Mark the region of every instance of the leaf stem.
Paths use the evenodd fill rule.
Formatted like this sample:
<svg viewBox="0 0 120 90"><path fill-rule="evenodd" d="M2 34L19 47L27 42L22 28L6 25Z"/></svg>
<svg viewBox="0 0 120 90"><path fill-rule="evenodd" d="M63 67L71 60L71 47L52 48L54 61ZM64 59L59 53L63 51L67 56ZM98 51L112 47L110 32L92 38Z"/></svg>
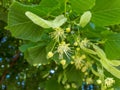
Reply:
<svg viewBox="0 0 120 90"><path fill-rule="evenodd" d="M65 18L66 16L67 7L66 9L67 6L67 1L69 0L65 0L65 9L64 14L65 12Z"/></svg>
<svg viewBox="0 0 120 90"><path fill-rule="evenodd" d="M55 42L51 50L52 52L57 42L55 40Z"/></svg>

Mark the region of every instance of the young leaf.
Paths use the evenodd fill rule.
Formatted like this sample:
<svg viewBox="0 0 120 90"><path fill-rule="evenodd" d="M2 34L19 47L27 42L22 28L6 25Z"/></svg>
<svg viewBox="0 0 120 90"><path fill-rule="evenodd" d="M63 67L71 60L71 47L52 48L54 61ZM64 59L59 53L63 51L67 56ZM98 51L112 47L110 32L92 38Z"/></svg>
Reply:
<svg viewBox="0 0 120 90"><path fill-rule="evenodd" d="M85 11L87 12L84 12L80 19L80 23L79 23L81 27L85 27L90 21L92 16L92 13L89 11Z"/></svg>

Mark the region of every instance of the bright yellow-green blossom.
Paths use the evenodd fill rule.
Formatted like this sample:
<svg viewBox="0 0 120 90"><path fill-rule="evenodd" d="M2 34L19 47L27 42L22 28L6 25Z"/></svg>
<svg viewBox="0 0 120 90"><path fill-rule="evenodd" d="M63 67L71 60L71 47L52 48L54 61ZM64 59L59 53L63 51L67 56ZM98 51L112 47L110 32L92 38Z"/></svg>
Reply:
<svg viewBox="0 0 120 90"><path fill-rule="evenodd" d="M59 54L59 59L63 59L63 56L64 54L69 58L71 51L70 47L68 46L71 44L66 44L65 42L61 42L58 47L57 50L57 51Z"/></svg>
<svg viewBox="0 0 120 90"><path fill-rule="evenodd" d="M63 41L66 37L64 33L64 30L63 29L59 27L60 28L56 28L53 30L56 30L50 33L52 38L58 42L59 42L61 38Z"/></svg>

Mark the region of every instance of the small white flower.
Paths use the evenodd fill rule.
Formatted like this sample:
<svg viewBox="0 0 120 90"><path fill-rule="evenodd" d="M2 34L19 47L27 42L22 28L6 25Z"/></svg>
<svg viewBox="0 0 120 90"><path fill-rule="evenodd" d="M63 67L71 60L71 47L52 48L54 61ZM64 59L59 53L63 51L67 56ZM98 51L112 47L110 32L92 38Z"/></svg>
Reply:
<svg viewBox="0 0 120 90"><path fill-rule="evenodd" d="M64 42L60 43L57 49L57 51L59 54L59 59L63 59L63 54L64 54L69 58L71 51L71 50L69 46L71 44L65 44L67 43Z"/></svg>
<svg viewBox="0 0 120 90"><path fill-rule="evenodd" d="M89 40L86 38L80 42L80 46L83 47L87 47L88 45Z"/></svg>
<svg viewBox="0 0 120 90"><path fill-rule="evenodd" d="M105 82L106 87L111 87L115 82L116 81L112 78L107 78L106 77Z"/></svg>
<svg viewBox="0 0 120 90"><path fill-rule="evenodd" d="M84 59L87 57L84 55L80 56L75 56L74 61L76 69L81 69L82 65L83 67Z"/></svg>
<svg viewBox="0 0 120 90"><path fill-rule="evenodd" d="M64 33L64 30L61 28L57 28L53 29L56 30L50 33L52 38L58 42L59 42L61 38L62 40L67 37L65 35Z"/></svg>

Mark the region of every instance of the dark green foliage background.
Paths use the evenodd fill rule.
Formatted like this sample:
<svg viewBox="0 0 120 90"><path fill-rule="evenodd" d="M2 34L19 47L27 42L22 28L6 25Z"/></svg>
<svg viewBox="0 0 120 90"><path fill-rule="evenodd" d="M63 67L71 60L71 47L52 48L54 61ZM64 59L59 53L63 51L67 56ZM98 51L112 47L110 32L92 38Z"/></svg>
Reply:
<svg viewBox="0 0 120 90"><path fill-rule="evenodd" d="M72 81L77 83L80 88L82 85L82 80L84 77L80 71L74 70L75 67L71 66L68 66L66 70L63 70L62 66L61 65L57 66L55 62L51 61L49 65L42 65L38 67L36 67L32 66L33 63L37 63L41 62L44 64L48 62L45 57L47 52L46 52L44 44L44 37L43 33L48 31L46 31L33 23L33 22L29 22L30 21L24 14L28 10L44 18L53 18L53 17L58 15L58 11L60 14L64 13L63 8L64 10L64 6L60 6L64 3L64 0L55 0L53 3L53 0L41 0L16 0L19 1L12 4L13 0L4 0L0 1L0 39L1 41L3 37L7 37L7 41L4 43L0 43L0 57L4 59L3 60L0 64L5 66L4 68L0 67L0 85L1 83L0 89L2 90L2 85L6 85L7 86L7 90L39 90L38 88L41 87L41 89L40 90L64 90L64 86L61 82L60 85L57 81L59 75L67 76L68 81L70 85ZM106 54L109 59L120 59L120 24L120 16L120 1L118 0L115 2L112 0L108 3L109 0L96 0L96 5L94 4L95 0L88 0L84 1L80 0L70 0L70 6L71 4L73 10L71 14L71 17L73 20L83 13L85 11L89 9L93 14L92 20L91 21L97 26L95 29L91 28L91 31L86 29L80 32L85 33L82 37L87 37L91 40L95 41L100 40L107 40L104 45L101 45ZM117 89L114 90L119 90L120 82L115 78L117 83L113 86ZM26 59L30 59L27 62L23 57L22 53L20 53L19 49L22 51L26 51L25 54ZM22 41L26 39L29 44L23 46L19 48L17 48L26 42ZM56 68L57 67L56 73L51 75L50 70L55 70ZM10 74L10 78L6 78L6 74ZM103 26L109 27L110 31L106 30L107 29ZM106 75L112 76L113 75L109 74L106 70ZM10 18L7 23L8 14L8 10L9 12L9 18ZM18 25L12 26L13 25L17 23L17 24L21 23L21 25L17 26ZM9 29L11 29L9 31L5 29L5 25ZM22 84L23 80L25 83L24 87ZM82 3L82 5L79 5L78 1ZM28 23L24 25L24 24L27 20L29 23ZM39 62L39 57L43 57L42 58ZM19 76L18 80L15 76ZM20 81L20 85L16 84ZM35 32L30 31L35 29ZM25 49L29 47L28 51ZM52 77L51 80L47 78ZM15 30L19 30L16 33ZM13 35L11 35L10 31L11 31ZM46 44L50 43L46 41ZM13 46L10 49L9 46ZM7 62L7 59L9 59L9 62ZM69 90L75 90L73 88ZM87 4L84 2L88 2ZM15 37L17 38L13 38L13 36ZM22 33L24 32L25 34ZM19 38L21 39L16 39ZM38 44L41 43L43 44ZM41 51L40 53L38 52Z"/></svg>

